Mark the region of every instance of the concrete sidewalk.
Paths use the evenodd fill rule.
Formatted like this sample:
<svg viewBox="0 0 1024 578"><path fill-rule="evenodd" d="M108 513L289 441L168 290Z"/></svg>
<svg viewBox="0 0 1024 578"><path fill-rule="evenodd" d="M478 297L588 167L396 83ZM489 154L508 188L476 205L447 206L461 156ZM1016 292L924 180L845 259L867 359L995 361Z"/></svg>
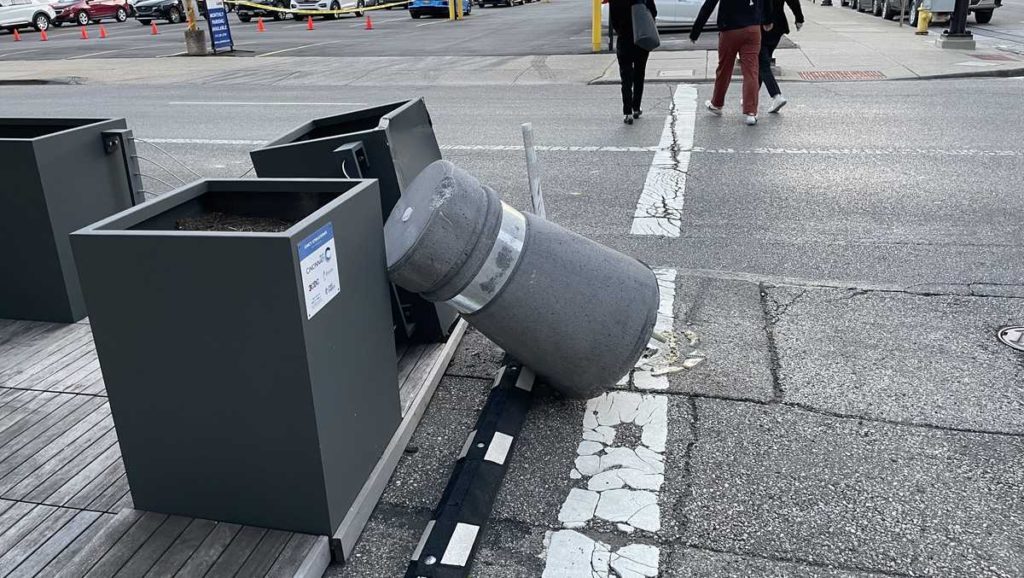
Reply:
<svg viewBox="0 0 1024 578"><path fill-rule="evenodd" d="M1024 56L1000 48L992 39L977 35L978 48L972 52L938 48L935 42L942 32L942 27L932 26L928 37L916 36L913 28L839 6L838 1L830 8L804 1L805 26L799 32L794 28L788 38L797 44L797 49L778 49L775 54L780 72L776 75L787 82L796 81L904 79L985 75L1024 75ZM648 66L648 82L699 82L713 80L717 63L717 50L672 50L689 42L686 32L675 32L662 35L663 49L653 53ZM617 84L619 80L617 67L613 61L595 84Z"/></svg>

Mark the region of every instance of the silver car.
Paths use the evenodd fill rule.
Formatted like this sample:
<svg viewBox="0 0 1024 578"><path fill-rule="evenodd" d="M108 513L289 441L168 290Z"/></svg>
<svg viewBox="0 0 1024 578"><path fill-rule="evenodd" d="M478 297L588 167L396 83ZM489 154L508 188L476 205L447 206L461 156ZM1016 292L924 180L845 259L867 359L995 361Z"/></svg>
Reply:
<svg viewBox="0 0 1024 578"><path fill-rule="evenodd" d="M10 29L31 26L40 31L47 30L56 15L54 9L47 3L42 0L0 0L0 27Z"/></svg>

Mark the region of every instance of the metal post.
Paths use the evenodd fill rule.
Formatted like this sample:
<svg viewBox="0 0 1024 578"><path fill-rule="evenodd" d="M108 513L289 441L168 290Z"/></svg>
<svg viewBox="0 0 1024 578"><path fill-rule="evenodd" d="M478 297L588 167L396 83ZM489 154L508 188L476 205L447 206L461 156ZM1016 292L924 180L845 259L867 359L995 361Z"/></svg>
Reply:
<svg viewBox="0 0 1024 578"><path fill-rule="evenodd" d="M523 123L522 128L526 157L528 177L532 203L534 213L541 218L546 218L546 211L542 194L541 183L540 163L537 157L534 141L532 123Z"/></svg>
<svg viewBox="0 0 1024 578"><path fill-rule="evenodd" d="M901 6L899 22L899 27L903 27L903 24L906 13L906 0L901 0Z"/></svg>
<svg viewBox="0 0 1024 578"><path fill-rule="evenodd" d="M975 43L972 33L967 30L967 21L969 4L969 0L956 0L948 29L943 31L943 33L937 42L938 47L947 48L971 50L975 49Z"/></svg>
<svg viewBox="0 0 1024 578"><path fill-rule="evenodd" d="M592 0L592 52L600 52L601 46L601 31L602 27L601 8L601 0Z"/></svg>
<svg viewBox="0 0 1024 578"><path fill-rule="evenodd" d="M455 4L455 0L448 0L449 21L453 21L456 19Z"/></svg>
<svg viewBox="0 0 1024 578"><path fill-rule="evenodd" d="M464 4L463 0L455 0L456 14L456 20L460 20L464 19Z"/></svg>

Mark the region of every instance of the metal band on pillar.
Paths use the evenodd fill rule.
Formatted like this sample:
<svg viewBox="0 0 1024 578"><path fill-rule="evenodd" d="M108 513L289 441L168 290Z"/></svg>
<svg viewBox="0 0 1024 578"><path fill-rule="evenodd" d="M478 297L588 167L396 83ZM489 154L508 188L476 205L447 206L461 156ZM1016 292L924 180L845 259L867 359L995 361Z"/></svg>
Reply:
<svg viewBox="0 0 1024 578"><path fill-rule="evenodd" d="M523 214L514 208L502 202L501 222L496 240L483 266L469 284L457 295L447 302L463 314L472 314L483 308L501 291L517 265L524 245L526 230L526 220Z"/></svg>

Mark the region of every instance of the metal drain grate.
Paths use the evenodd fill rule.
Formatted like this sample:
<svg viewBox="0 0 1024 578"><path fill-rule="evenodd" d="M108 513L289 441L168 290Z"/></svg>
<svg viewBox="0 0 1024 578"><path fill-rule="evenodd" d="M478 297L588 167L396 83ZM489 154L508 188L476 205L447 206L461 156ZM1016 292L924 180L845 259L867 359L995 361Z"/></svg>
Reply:
<svg viewBox="0 0 1024 578"><path fill-rule="evenodd" d="M1024 326L1013 326L1000 329L997 336L1002 343L1020 351L1024 351Z"/></svg>
<svg viewBox="0 0 1024 578"><path fill-rule="evenodd" d="M885 75L879 71L810 71L800 72L799 75L803 80L824 81L850 81L875 80L886 79Z"/></svg>

